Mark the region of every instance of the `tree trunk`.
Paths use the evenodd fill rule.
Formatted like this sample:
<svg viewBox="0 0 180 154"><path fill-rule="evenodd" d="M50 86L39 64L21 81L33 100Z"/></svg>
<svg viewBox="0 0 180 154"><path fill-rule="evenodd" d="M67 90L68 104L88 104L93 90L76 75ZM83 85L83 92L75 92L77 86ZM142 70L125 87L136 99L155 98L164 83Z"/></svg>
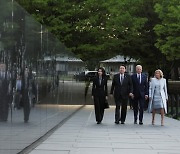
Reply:
<svg viewBox="0 0 180 154"><path fill-rule="evenodd" d="M179 70L180 68L178 64L180 63L180 60L176 60L175 62L174 60L174 63L173 67L171 71L171 79L174 80L179 80L180 74L179 75Z"/></svg>

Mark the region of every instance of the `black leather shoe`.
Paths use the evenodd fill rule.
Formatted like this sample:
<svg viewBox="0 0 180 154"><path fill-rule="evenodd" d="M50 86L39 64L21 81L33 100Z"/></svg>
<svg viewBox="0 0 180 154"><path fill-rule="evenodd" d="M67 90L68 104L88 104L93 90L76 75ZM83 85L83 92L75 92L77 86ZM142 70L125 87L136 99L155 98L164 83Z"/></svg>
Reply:
<svg viewBox="0 0 180 154"><path fill-rule="evenodd" d="M97 122L97 124L100 124L102 122Z"/></svg>
<svg viewBox="0 0 180 154"><path fill-rule="evenodd" d="M24 123L28 123L28 120L24 120Z"/></svg>
<svg viewBox="0 0 180 154"><path fill-rule="evenodd" d="M125 124L125 122L121 122L121 124Z"/></svg>
<svg viewBox="0 0 180 154"><path fill-rule="evenodd" d="M0 122L7 122L7 119L0 119Z"/></svg>
<svg viewBox="0 0 180 154"><path fill-rule="evenodd" d="M137 124L137 121L134 121L134 124Z"/></svg>
<svg viewBox="0 0 180 154"><path fill-rule="evenodd" d="M119 121L115 121L115 124L119 124Z"/></svg>
<svg viewBox="0 0 180 154"><path fill-rule="evenodd" d="M143 125L143 121L142 123L140 120L139 125Z"/></svg>

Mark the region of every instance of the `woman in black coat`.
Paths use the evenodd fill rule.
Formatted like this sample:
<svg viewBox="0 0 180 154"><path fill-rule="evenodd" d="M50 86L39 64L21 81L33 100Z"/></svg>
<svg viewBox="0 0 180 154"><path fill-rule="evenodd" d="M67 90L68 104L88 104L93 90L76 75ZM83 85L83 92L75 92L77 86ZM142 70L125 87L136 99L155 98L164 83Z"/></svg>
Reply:
<svg viewBox="0 0 180 154"><path fill-rule="evenodd" d="M108 99L107 84L107 79L105 75L105 70L103 68L99 68L98 71L96 79L95 77L93 81L92 92L92 98L94 101L95 113L97 124L100 124L103 118L104 113L105 103L106 99Z"/></svg>

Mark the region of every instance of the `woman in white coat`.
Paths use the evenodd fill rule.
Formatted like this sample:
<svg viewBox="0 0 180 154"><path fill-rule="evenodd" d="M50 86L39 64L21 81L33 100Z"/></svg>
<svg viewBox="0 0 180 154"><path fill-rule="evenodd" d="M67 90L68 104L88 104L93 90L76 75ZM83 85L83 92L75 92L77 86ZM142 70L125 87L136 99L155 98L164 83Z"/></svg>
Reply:
<svg viewBox="0 0 180 154"><path fill-rule="evenodd" d="M150 83L149 94L149 101L150 99L149 106L149 112L152 112L152 125L154 125L155 115L156 112L160 111L161 115L161 126L165 125L164 124L164 113L167 113L167 104L168 96L167 92L166 79L163 78L163 72L159 69L155 71L155 77L153 78L152 79Z"/></svg>

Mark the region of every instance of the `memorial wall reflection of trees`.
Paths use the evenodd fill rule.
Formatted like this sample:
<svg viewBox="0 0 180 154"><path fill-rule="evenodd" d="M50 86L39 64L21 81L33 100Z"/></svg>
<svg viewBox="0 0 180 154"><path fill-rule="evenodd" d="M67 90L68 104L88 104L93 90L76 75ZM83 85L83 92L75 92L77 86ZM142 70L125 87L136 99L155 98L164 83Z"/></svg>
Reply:
<svg viewBox="0 0 180 154"><path fill-rule="evenodd" d="M59 104L59 99L63 104L65 96L61 99L58 95L59 78L62 80L61 72L58 73L56 69L56 54L60 55L73 57L74 55L69 52L61 42L57 39L43 26L37 22L20 7L17 3L12 0L0 0L0 123L0 127L6 122L7 126L10 122L13 128L12 122L19 118L21 122L25 122L34 121L34 122L41 121L40 117L44 114L46 116L39 107L40 103L45 108L45 112L49 114L48 112L48 108L44 103ZM54 121L57 117L57 120L54 124L48 125L46 120L46 128L41 124L37 130L42 129L46 129L43 131L35 137L37 139L44 133L60 122L59 117L60 112L56 118L53 111ZM34 119L30 118L30 112L33 107L35 108L33 112L37 114ZM22 136L19 136L20 139L24 135L21 131ZM0 129L0 133L1 135L3 130ZM70 110L64 110L66 113ZM22 115L18 114L22 111ZM50 94L53 97L49 97ZM16 118L15 115L19 115ZM31 141L33 143L35 139ZM0 153L2 150L0 147ZM56 108L55 112L58 111ZM38 106L36 109L36 104ZM45 117L42 117L43 120ZM15 132L15 129L12 131ZM72 80L71 78L68 80ZM47 100L47 96L49 100Z"/></svg>

